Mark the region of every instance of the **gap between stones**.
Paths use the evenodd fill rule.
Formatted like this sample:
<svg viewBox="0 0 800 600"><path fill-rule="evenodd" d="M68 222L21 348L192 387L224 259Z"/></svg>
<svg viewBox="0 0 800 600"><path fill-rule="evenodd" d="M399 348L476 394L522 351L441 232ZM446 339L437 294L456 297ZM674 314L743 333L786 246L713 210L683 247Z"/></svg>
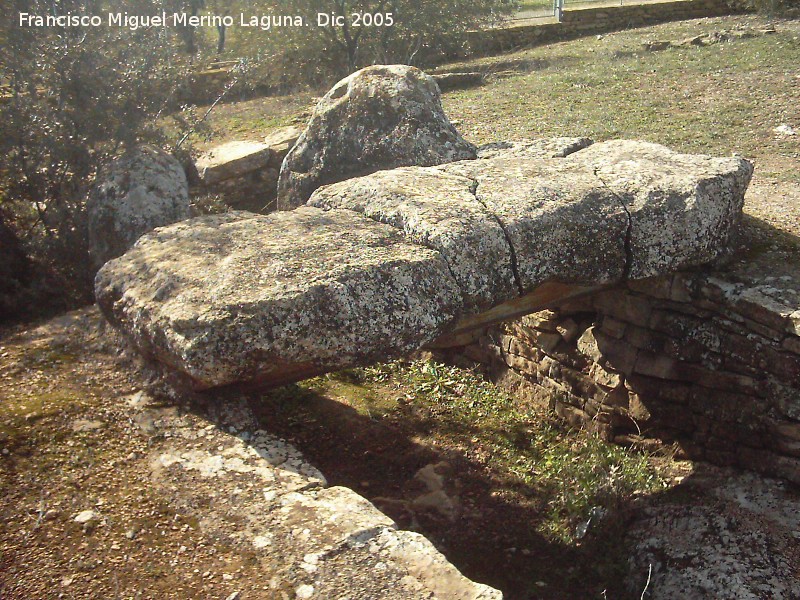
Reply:
<svg viewBox="0 0 800 600"><path fill-rule="evenodd" d="M632 238L632 216L625 202L620 195L615 192L604 180L599 173L599 167L593 167L593 173L600 182L618 201L625 213L627 218L627 225L624 240L625 263L622 276L620 281L627 281L629 279L633 264L633 253L631 244Z"/></svg>
<svg viewBox="0 0 800 600"><path fill-rule="evenodd" d="M511 267L517 289L520 297L524 295L523 287L520 275L518 270L518 266L516 254L511 238L506 229L505 225L502 221L486 204L479 196L477 192L480 184L477 178L471 178L470 192L475 198L478 203L480 203L490 216L495 220L502 231L508 245L511 262Z"/></svg>

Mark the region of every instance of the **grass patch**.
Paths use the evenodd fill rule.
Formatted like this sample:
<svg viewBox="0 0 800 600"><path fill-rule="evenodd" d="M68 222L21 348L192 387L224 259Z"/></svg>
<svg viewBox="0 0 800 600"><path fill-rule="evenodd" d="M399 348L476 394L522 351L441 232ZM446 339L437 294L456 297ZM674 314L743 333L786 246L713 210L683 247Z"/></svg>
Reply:
<svg viewBox="0 0 800 600"><path fill-rule="evenodd" d="M682 151L729 155L734 152L753 158L776 156L795 160L800 157L795 139L775 135L773 128L796 117L796 65L800 63L800 38L791 21L774 34L700 47L673 48L658 52L645 51L643 42L654 39L680 39L731 26L730 22L693 21L623 32L543 46L507 55L454 64L446 68L474 68L499 75L493 85L447 94L444 105L451 117L460 120L462 133L476 143L523 137L586 136L599 140L614 138L635 138L664 144ZM797 169L783 168L772 171L777 178L795 181Z"/></svg>
<svg viewBox="0 0 800 600"><path fill-rule="evenodd" d="M570 428L545 407L521 402L470 370L422 360L401 361L338 372L255 395L249 402L259 424L294 444L327 476L329 484L347 486L366 496L403 528L421 532L434 542L466 576L504 590L509 598L550 597L595 597L604 589L614 596L628 570L625 536L635 497L653 495L667 489L671 466L665 459L608 444L586 430ZM422 470L442 465L447 493L460 508L454 522L432 509L422 509L415 504L425 489L418 476ZM552 569L553 564L570 564L570 569Z"/></svg>
<svg viewBox="0 0 800 600"><path fill-rule="evenodd" d="M554 540L567 543L575 541L576 526L587 519L593 507L615 510L636 494L657 492L666 485L645 455L608 444L588 432L570 429L558 419L535 407L521 406L518 401L471 371L426 361L392 363L325 376L312 381L309 385L314 389L345 397L355 410L372 418L390 418L406 404L414 406L420 429L436 440L456 448L477 451L491 471L499 492L530 497L534 495L546 500L547 513L539 532Z"/></svg>
<svg viewBox="0 0 800 600"><path fill-rule="evenodd" d="M310 114L315 95L310 92L301 92L290 96L257 98L253 100L220 104L212 111L204 125L207 131L205 135L196 135L191 138L193 145L200 151L218 144L234 140L261 140L274 129L299 122L303 125ZM178 134L176 129L172 136L177 138ZM199 115L206 111L198 110Z"/></svg>
<svg viewBox="0 0 800 600"><path fill-rule="evenodd" d="M80 400L75 391L67 389L50 392L44 392L33 395L6 397L0 396L0 433L10 440L18 437L36 421L50 417L56 417L71 412L80 406Z"/></svg>
<svg viewBox="0 0 800 600"><path fill-rule="evenodd" d="M800 62L800 22L780 21L774 34L734 40L705 47L690 46L654 52L644 49L643 42L655 40L680 40L710 32L746 27L756 31L769 23L763 17L747 16L677 22L555 43L499 56L479 58L442 65L437 71L481 71L490 76L486 86L444 94L443 103L451 118L460 121L459 130L471 141L477 144L524 137L587 136L599 141L614 138L639 139L663 144L683 152L729 155L735 152L756 160L759 174L783 182L800 183L800 154L796 137L775 135L774 128L785 123L797 129L797 66ZM207 120L214 133L212 139L194 141L198 149L233 139L260 139L272 128L305 120L313 106L314 92L304 92L290 96L265 98L219 105Z"/></svg>

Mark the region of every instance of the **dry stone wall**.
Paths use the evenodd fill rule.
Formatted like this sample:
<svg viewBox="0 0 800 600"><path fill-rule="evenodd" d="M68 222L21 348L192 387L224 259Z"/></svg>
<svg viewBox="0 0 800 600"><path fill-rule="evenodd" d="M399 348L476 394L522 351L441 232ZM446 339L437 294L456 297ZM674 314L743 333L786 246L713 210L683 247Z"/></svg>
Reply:
<svg viewBox="0 0 800 600"><path fill-rule="evenodd" d="M682 273L632 282L485 330L479 340L461 350L467 357L489 365L497 380L538 400L548 402L554 410L575 425L589 425L607 439L626 444L655 437L678 442L682 454L722 465L737 465L800 483L800 278L772 274L753 279L740 272L704 272Z"/></svg>
<svg viewBox="0 0 800 600"><path fill-rule="evenodd" d="M483 53L503 52L515 48L590 35L667 22L733 14L738 11L723 0L681 0L672 2L649 3L640 5L607 6L564 11L561 22L538 24L527 24L498 29L490 29L473 32L470 37L470 48L472 52Z"/></svg>

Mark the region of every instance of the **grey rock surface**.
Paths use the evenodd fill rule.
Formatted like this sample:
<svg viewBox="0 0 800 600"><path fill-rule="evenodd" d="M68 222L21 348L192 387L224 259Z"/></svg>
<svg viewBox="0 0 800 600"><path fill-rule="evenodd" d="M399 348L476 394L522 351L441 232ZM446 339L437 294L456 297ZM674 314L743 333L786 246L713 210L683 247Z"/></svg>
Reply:
<svg viewBox="0 0 800 600"><path fill-rule="evenodd" d="M163 415L156 415L166 442L148 456L154 485L163 490L165 499L197 518L200 530L211 538L240 549L242 555L253 556L271 576L271 593L277 597L318 598L346 598L414 600L425 598L444 600L501 600L500 591L465 578L423 535L397 529L396 524L362 496L345 487L329 487L323 475L291 444L261 429L240 428L242 422L253 423L244 402L233 411L235 418L222 417L220 425L240 430L235 437L193 416L162 409Z"/></svg>
<svg viewBox="0 0 800 600"><path fill-rule="evenodd" d="M626 278L637 279L709 262L720 255L735 224L739 221L745 192L752 173L752 165L743 159L680 154L653 143L623 140L592 144L579 139L544 142L514 142L507 148L482 148L482 161L462 161L437 168L470 178L476 182L476 196L501 221L515 253L521 288L526 292L549 280L571 283L595 284L610 283Z"/></svg>
<svg viewBox="0 0 800 600"><path fill-rule="evenodd" d="M139 237L157 227L180 221L189 217L188 185L183 168L175 158L159 149L149 146L140 146L114 161L99 173L87 201L88 225L90 251L96 266L125 253Z"/></svg>
<svg viewBox="0 0 800 600"><path fill-rule="evenodd" d="M213 148L204 153L197 159L196 166L199 174L204 184L211 185L229 179L236 178L251 172L265 168L269 165L273 157L273 151L269 145L265 143L246 141L231 141Z"/></svg>
<svg viewBox="0 0 800 600"><path fill-rule="evenodd" d="M237 383L277 385L330 371L392 358L424 346L444 334L502 315L527 310L525 301L547 286L551 303L564 285L600 286L701 264L718 257L739 214L752 167L744 160L682 155L656 145L637 142L609 142L590 145L585 139L518 142L483 150L485 158L429 167L405 167L348 180L318 189L306 207L261 217L242 212L198 219L159 230L142 239L127 255L105 266L96 277L96 295L104 314L146 354L188 377L196 390Z"/></svg>
<svg viewBox="0 0 800 600"><path fill-rule="evenodd" d="M513 263L519 289L525 294L543 283L552 280L568 283L606 284L622 280L626 258L624 242L629 219L618 199L585 167L565 164L565 159L533 158L514 152L507 155L500 153L491 158L473 161L464 161L440 168L447 173L455 173L475 180L475 196L501 224L514 254Z"/></svg>
<svg viewBox="0 0 800 600"><path fill-rule="evenodd" d="M787 600L800 598L797 551L800 522L800 496L785 483L756 476L705 467L702 476L694 475L675 489L686 488L676 501L666 499L646 509L632 524L627 536L631 550L629 592L639 597L651 572L651 579L644 597L665 600L674 598L735 600L768 598Z"/></svg>
<svg viewBox="0 0 800 600"><path fill-rule="evenodd" d="M502 229L493 215L474 197L474 181L465 177L443 173L433 168L415 167L383 171L367 176L323 187L313 194L308 204L326 209L335 208L352 210L399 229L411 241L438 251L446 261L462 293L466 310L472 312L484 310L517 294L509 247Z"/></svg>
<svg viewBox="0 0 800 600"><path fill-rule="evenodd" d="M591 146L566 158L565 162L592 169L599 181L624 203L632 221L629 236L630 264L626 266L629 279L639 279L674 270L708 263L719 256L721 248L725 247L733 227L739 223L745 192L753 173L752 164L740 158L723 158L677 153L657 144L636 141L614 140Z"/></svg>
<svg viewBox="0 0 800 600"><path fill-rule="evenodd" d="M416 68L403 65L377 65L357 71L335 85L319 102L304 132L283 162L278 185L278 209L289 210L305 203L316 189L323 185L385 169L411 165L428 166L476 157L476 147L463 139L449 121L442 108L439 89L433 78Z"/></svg>
<svg viewBox="0 0 800 600"><path fill-rule="evenodd" d="M328 211L305 207L294 211L261 215L239 212L203 217L157 230L144 238L123 258L106 264L96 277L96 296L103 313L146 354L190 377L195 390L245 381L261 381L272 384L286 383L328 371L403 355L425 344L447 329L462 312L461 294L440 254L409 242L396 230L349 211Z"/></svg>

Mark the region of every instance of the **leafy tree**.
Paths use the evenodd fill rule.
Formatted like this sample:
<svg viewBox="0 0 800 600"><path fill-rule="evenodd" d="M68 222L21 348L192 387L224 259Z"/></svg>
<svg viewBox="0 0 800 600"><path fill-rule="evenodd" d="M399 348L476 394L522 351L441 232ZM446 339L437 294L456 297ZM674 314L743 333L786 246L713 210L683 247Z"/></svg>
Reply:
<svg viewBox="0 0 800 600"><path fill-rule="evenodd" d="M270 15L301 15L311 25L307 27L274 27L268 32L254 31L240 32L241 38L235 46L241 55L258 56L268 71L265 75L278 85L296 83L327 84L348 73L366 65L396 63L423 65L464 46L466 31L502 20L514 10L515 2L511 0L274 0ZM318 28L317 14L327 15ZM254 9L259 3L251 0L247 5ZM353 15L366 15L360 21ZM343 18L337 22L333 15Z"/></svg>
<svg viewBox="0 0 800 600"><path fill-rule="evenodd" d="M19 27L17 17L19 11L40 15L103 14L108 10L128 11L134 15L161 10L161 6L149 0L118 0L112 4L95 0L2 0L4 18L0 24L0 78L3 84L0 114L4 135L0 136L0 222L8 239L9 228L24 242L30 254L58 268L68 292L88 298L92 273L88 270L84 198L98 166L126 146L146 140L159 142L159 130L154 126L155 118L169 107L176 82L181 81L180 64L175 59L174 34L164 28L142 28L135 31L113 27Z"/></svg>
<svg viewBox="0 0 800 600"><path fill-rule="evenodd" d="M178 32L185 46L185 51L190 57L194 57L198 53L198 48L196 27L187 21L187 24L177 26ZM206 4L205 0L178 0L169 2L168 7L173 12L181 12L185 13L191 17L195 17L199 15L201 10L205 8Z"/></svg>

